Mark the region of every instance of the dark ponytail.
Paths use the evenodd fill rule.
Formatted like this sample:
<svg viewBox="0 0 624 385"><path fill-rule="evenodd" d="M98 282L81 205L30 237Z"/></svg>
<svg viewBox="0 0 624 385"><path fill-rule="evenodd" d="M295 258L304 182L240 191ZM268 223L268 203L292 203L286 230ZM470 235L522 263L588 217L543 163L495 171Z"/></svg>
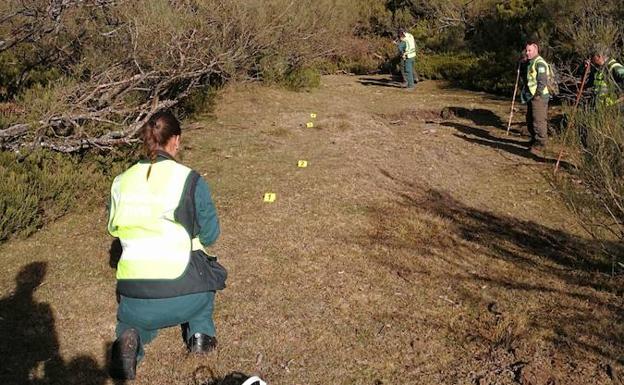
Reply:
<svg viewBox="0 0 624 385"><path fill-rule="evenodd" d="M149 120L142 126L142 137L146 155L152 164L156 162L158 150L163 148L172 137L181 135L181 130L179 122L172 113L165 111L160 111L151 116ZM151 171L151 164L150 166L147 173L147 178L149 178Z"/></svg>

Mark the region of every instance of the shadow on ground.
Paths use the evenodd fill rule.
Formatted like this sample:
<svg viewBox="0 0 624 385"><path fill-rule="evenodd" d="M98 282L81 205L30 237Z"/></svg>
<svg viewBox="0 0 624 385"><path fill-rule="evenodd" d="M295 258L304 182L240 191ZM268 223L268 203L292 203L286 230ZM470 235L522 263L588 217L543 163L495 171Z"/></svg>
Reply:
<svg viewBox="0 0 624 385"><path fill-rule="evenodd" d="M540 163L553 165L557 163L557 158L544 155L540 156L533 153L528 150L528 141L524 141L520 140L503 138L493 135L486 129L477 128L453 122L444 122L440 125L453 128L462 134L455 134L455 136L468 142L493 148L499 150ZM573 169L574 165L568 162L561 160L559 167L563 169Z"/></svg>
<svg viewBox="0 0 624 385"><path fill-rule="evenodd" d="M387 78L380 78L362 77L358 79L359 83L365 86L374 86L396 88L404 88L402 81L403 81L401 77L393 77L395 76Z"/></svg>
<svg viewBox="0 0 624 385"><path fill-rule="evenodd" d="M470 120L476 125L481 126L489 126L501 129L506 129L505 124L497 114L487 109L479 108L471 109L463 107L446 107L442 112L442 117L446 119L454 117Z"/></svg>
<svg viewBox="0 0 624 385"><path fill-rule="evenodd" d="M49 304L36 301L34 294L38 287L44 284L44 280L47 270L47 262L35 262L24 266L15 277L16 287L12 293L0 300L0 339L2 343L0 347L0 358L2 362L0 373L0 383L5 385L20 384L88 384L92 385L103 384L107 381L108 377L105 369L99 367L95 359L88 356L79 356L66 363L61 357L53 312ZM88 343L89 341L73 341L77 343Z"/></svg>
<svg viewBox="0 0 624 385"><path fill-rule="evenodd" d="M371 259L412 286L421 279L440 280L439 286L452 288L457 297L455 305L463 308L462 314L468 315L461 323L449 324L437 319L440 328L446 328L454 340L464 341L464 349L475 353L460 359L470 361L456 366L486 372L506 371L523 383L547 383L551 377L560 379L555 383L577 384L579 378L592 378L590 371L596 371L596 384L608 377L616 383L617 373L624 371L624 304L621 297L624 292L624 275L611 277L611 260L601 251L604 246L613 255L624 255L624 244L606 240L599 242L534 222L467 206L447 192L430 189L419 189L414 183L395 178L383 169L382 174L396 182L395 202L368 209L375 229L362 240L386 252L376 251Z"/></svg>

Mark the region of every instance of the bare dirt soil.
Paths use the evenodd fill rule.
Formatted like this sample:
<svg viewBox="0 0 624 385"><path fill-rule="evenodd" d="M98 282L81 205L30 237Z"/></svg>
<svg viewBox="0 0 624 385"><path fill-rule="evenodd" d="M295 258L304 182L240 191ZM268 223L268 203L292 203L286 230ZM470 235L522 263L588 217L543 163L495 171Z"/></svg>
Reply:
<svg viewBox="0 0 624 385"><path fill-rule="evenodd" d="M505 134L509 101L484 94L454 89L441 82L419 82L416 92L405 92L399 84L380 76L327 76L318 90L298 93L255 85L236 85L225 90L213 113L197 121L184 135L183 162L198 170L210 182L220 216L223 234L212 250L231 273L227 289L218 294L215 317L220 345L216 352L201 357L187 356L177 327L164 330L148 347L135 384L204 384L237 371L259 374L271 384L511 384L554 385L619 384L624 368L624 279L610 276L611 264L600 256L598 244L582 231L548 182L553 160L528 153L523 136ZM67 216L26 240L12 241L0 246L4 265L0 285L0 335L2 339L0 383L111 384L105 372L106 353L114 336L116 304L112 240L106 233L106 211L104 206ZM276 193L275 203L263 203L266 191ZM297 168L297 160L308 160L308 168Z"/></svg>

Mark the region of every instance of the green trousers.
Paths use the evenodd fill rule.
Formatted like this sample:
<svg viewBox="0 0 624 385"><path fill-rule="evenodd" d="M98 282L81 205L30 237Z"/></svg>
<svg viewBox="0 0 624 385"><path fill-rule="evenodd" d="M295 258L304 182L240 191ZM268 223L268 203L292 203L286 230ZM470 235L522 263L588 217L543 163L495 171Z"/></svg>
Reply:
<svg viewBox="0 0 624 385"><path fill-rule="evenodd" d="M184 335L188 338L196 333L202 333L214 337L216 333L214 322L212 317L214 305L215 292L206 292L170 298L158 299L140 299L121 296L118 308L116 334L118 338L126 329L133 328L137 330L140 338L139 351L139 359L143 358L144 352L143 346L153 340L157 335L159 329L178 325L182 325Z"/></svg>
<svg viewBox="0 0 624 385"><path fill-rule="evenodd" d="M414 88L415 84L414 67L415 59L413 58L407 58L402 61L403 66L402 70L405 80L407 83L407 88Z"/></svg>
<svg viewBox="0 0 624 385"><path fill-rule="evenodd" d="M527 128L532 139L538 146L545 146L548 141L548 128L547 123L548 103L549 99L543 97L539 99L533 98L527 103L527 112L526 116Z"/></svg>

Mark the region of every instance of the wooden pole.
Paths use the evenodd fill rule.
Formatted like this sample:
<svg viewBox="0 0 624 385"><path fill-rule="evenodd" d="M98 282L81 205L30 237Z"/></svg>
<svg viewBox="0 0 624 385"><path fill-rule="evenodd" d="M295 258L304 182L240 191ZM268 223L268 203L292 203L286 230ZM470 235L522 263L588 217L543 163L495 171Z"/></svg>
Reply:
<svg viewBox="0 0 624 385"><path fill-rule="evenodd" d="M590 66L589 62L585 69L585 71L582 80L581 85L577 94L573 108L573 114L572 118L573 120L574 114L575 114L583 92L589 72L591 64ZM562 157L564 152L564 148L562 147L558 156L557 161L555 165L554 171L555 175L558 171ZM573 126L571 119L568 128Z"/></svg>
<svg viewBox="0 0 624 385"><path fill-rule="evenodd" d="M507 133L505 134L509 135L511 125L512 121L515 103L516 96L517 92L520 74L520 67L521 63L519 61L517 69L517 74L515 84L510 113L507 129Z"/></svg>

